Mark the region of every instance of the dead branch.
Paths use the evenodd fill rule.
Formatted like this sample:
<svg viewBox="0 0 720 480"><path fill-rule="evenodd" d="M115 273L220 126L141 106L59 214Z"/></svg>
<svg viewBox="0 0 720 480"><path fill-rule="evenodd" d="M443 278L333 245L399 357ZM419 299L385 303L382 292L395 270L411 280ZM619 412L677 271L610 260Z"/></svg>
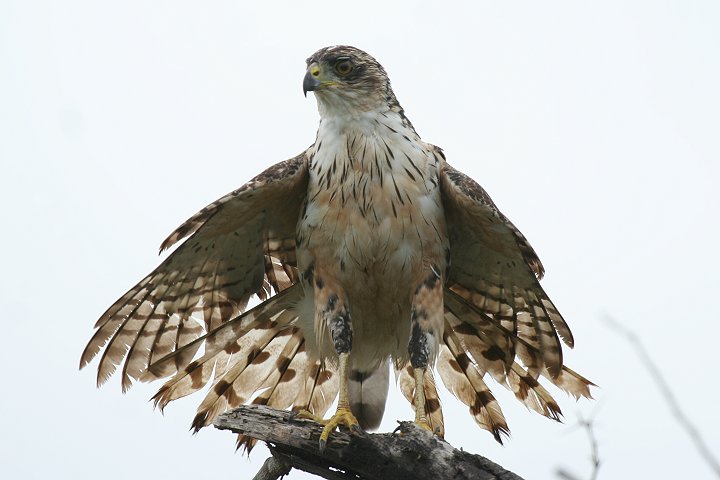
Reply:
<svg viewBox="0 0 720 480"><path fill-rule="evenodd" d="M281 458L276 456L272 456L267 458L262 466L253 479L254 480L276 480L290 473L291 467Z"/></svg>
<svg viewBox="0 0 720 480"><path fill-rule="evenodd" d="M324 451L319 450L318 441L323 426L310 420L297 419L292 412L281 411L258 405L246 405L221 415L213 422L216 428L229 430L266 442L274 458L278 459L281 465L299 469L330 480L377 480L390 478L398 480L428 479L522 480L519 476L482 457L453 448L450 444L409 422L401 422L396 432L383 434L351 434L345 430L333 432Z"/></svg>

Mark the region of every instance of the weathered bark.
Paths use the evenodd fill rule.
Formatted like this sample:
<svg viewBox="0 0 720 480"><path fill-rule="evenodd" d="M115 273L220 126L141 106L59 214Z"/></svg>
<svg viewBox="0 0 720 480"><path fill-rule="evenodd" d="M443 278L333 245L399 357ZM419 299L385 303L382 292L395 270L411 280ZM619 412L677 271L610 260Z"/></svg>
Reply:
<svg viewBox="0 0 720 480"><path fill-rule="evenodd" d="M407 480L429 479L436 480L452 479L497 480L522 480L520 477L483 457L459 450L411 422L401 422L396 432L381 434L352 434L345 430L333 432L324 451L320 452L318 442L323 426L310 420L297 419L293 413L256 405L247 405L221 415L213 422L216 428L229 430L266 442L271 452L280 464L309 472L330 480L379 480L384 479Z"/></svg>

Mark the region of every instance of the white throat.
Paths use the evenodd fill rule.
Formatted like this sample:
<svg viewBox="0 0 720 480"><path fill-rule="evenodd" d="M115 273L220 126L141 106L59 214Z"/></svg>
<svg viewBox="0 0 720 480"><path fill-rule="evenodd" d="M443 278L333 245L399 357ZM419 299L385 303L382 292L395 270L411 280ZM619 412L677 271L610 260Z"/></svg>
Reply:
<svg viewBox="0 0 720 480"><path fill-rule="evenodd" d="M333 86L320 92L315 92L319 112L322 119L337 118L346 118L348 119L360 117L367 114L371 115L378 114L391 110L383 98L372 94L366 95L350 90L333 90Z"/></svg>
<svg viewBox="0 0 720 480"><path fill-rule="evenodd" d="M426 163L430 158L425 159L427 152L422 151L423 143L407 121L401 114L384 106L380 109L359 112L336 110L321 117L312 163L316 173L333 167L337 169L346 163L357 173L375 171L373 177L379 179L378 175L403 168L407 163L407 158L416 159L422 164Z"/></svg>
<svg viewBox="0 0 720 480"><path fill-rule="evenodd" d="M431 148L420 139L410 124L401 113L386 107L379 111L355 112L351 114L336 114L326 116L321 119L315 144L311 150L309 191L314 192L322 190L329 192L329 201L338 201L340 205L363 209L372 201L378 214L395 216L399 205L404 205L409 196L419 200L437 188L437 172L440 160ZM372 190L376 193L369 196L364 195ZM400 190L406 193L400 196ZM360 197L367 200L358 201Z"/></svg>

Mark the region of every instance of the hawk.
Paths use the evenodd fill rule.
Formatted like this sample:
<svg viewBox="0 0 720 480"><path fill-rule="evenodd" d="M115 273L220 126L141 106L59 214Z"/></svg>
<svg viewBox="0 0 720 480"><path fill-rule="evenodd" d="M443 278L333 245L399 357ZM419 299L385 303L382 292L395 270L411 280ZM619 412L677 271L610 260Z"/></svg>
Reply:
<svg viewBox="0 0 720 480"><path fill-rule="evenodd" d="M449 390L468 407L474 420L501 442L509 430L499 405L484 380L489 377L512 391L528 408L559 421L560 407L539 381L539 376L576 397L589 397L592 383L563 364L562 343L572 348L574 339L565 321L539 284L545 269L524 235L501 213L480 185L448 164L442 150L421 140L396 98L384 68L371 55L351 46L332 46L317 51L308 59L302 90L315 93L321 118L315 143L299 155L270 168L236 190L205 207L174 231L161 245L161 252L187 238L154 270L102 314L80 361L81 369L102 351L96 378L99 386L120 367L123 392L134 382L170 377L153 398L160 408L213 382L192 424L196 430L211 423L218 414L245 403L263 404L280 409L293 409L321 419L338 396L337 410L326 423L319 442L322 449L336 426L371 429L380 425L388 391L390 370L394 368L400 388L415 410L415 422L441 436L445 432L433 369ZM246 312L247 303L255 295L263 302ZM239 442L251 449L253 440L241 437Z"/></svg>

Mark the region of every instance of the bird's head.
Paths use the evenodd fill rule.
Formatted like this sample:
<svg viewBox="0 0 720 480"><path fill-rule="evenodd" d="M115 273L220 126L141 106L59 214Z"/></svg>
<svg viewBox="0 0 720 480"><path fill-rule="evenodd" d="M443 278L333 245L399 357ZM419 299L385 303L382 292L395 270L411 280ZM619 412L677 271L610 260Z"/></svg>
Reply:
<svg viewBox="0 0 720 480"><path fill-rule="evenodd" d="M321 116L334 115L360 114L371 111L383 111L398 104L392 91L388 77L383 67L371 56L363 51L351 46L333 46L320 49L307 59L307 68L303 83L303 90L306 96L308 91L313 91L316 96Z"/></svg>

